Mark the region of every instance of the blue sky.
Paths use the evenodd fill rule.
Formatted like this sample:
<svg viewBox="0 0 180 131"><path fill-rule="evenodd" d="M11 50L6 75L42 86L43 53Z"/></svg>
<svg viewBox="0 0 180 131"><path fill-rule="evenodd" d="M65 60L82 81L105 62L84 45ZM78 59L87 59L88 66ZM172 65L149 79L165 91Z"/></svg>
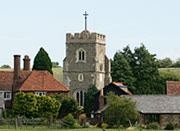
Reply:
<svg viewBox="0 0 180 131"><path fill-rule="evenodd" d="M6 64L13 65L13 54L19 54L23 57L25 55L29 55L32 60L33 60L40 47L44 47L48 53L52 61L58 61L62 66L65 55L65 34L70 33L81 32L84 28L84 18L82 14L86 11L88 12L88 30L91 32L98 32L106 35L107 46L106 51L108 57L113 59L113 56L117 50L121 50L128 45L133 49L140 46L140 43L144 43L150 53L155 54L158 59L169 57L174 60L180 57L180 1L178 0L105 0L56 0L0 0L0 66Z"/></svg>

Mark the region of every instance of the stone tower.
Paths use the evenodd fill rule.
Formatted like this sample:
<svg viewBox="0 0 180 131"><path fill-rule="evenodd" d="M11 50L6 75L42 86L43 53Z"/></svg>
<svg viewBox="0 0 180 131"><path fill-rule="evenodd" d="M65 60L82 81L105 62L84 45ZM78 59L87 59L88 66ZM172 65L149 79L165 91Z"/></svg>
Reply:
<svg viewBox="0 0 180 131"><path fill-rule="evenodd" d="M103 88L103 87L111 82L110 67L110 62L106 55L106 46L105 35L100 34L96 33L91 33L87 30L82 31L84 32L78 33L73 34L75 35L68 33L66 35L66 56L64 60L63 71L63 81L66 86L70 89L70 94L74 96L78 101L81 106L84 105L84 95L88 88L92 85L96 85L96 86L99 90Z"/></svg>

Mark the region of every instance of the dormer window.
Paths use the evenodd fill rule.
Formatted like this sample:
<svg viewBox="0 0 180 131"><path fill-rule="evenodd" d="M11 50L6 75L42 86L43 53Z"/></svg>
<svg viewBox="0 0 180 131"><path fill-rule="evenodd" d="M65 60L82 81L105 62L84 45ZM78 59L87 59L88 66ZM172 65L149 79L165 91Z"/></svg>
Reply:
<svg viewBox="0 0 180 131"><path fill-rule="evenodd" d="M76 62L86 62L86 51L83 49L81 48L77 50L76 53Z"/></svg>

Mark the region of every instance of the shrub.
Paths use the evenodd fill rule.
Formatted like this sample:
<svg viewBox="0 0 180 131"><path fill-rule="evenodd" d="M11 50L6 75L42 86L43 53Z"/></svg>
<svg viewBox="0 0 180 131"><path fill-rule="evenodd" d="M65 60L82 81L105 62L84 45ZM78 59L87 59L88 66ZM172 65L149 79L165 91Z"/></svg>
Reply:
<svg viewBox="0 0 180 131"><path fill-rule="evenodd" d="M62 121L63 122L62 126L65 128L74 128L75 126L76 121L73 116L72 114L69 114L63 118Z"/></svg>
<svg viewBox="0 0 180 131"><path fill-rule="evenodd" d="M146 129L146 126L144 125L140 125L140 124L135 127L138 129Z"/></svg>
<svg viewBox="0 0 180 131"><path fill-rule="evenodd" d="M6 109L3 109L3 118L6 119L7 118L7 114Z"/></svg>
<svg viewBox="0 0 180 131"><path fill-rule="evenodd" d="M147 124L146 129L159 129L160 127L158 123L156 122L151 123Z"/></svg>
<svg viewBox="0 0 180 131"><path fill-rule="evenodd" d="M175 125L171 123L170 123L166 125L165 130L174 130L175 129Z"/></svg>
<svg viewBox="0 0 180 131"><path fill-rule="evenodd" d="M108 127L108 124L106 123L102 123L101 126L104 130L105 129Z"/></svg>

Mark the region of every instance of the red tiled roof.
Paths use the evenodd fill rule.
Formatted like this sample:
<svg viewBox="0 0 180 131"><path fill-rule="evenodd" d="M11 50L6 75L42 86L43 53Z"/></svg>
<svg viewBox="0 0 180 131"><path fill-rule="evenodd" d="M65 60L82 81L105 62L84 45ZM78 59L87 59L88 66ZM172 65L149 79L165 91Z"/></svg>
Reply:
<svg viewBox="0 0 180 131"><path fill-rule="evenodd" d="M32 71L32 73L30 75L18 90L21 91L69 91L69 89L67 88L61 83L57 80L47 71Z"/></svg>
<svg viewBox="0 0 180 131"><path fill-rule="evenodd" d="M114 84L118 86L123 86L123 83L117 82L111 82Z"/></svg>
<svg viewBox="0 0 180 131"><path fill-rule="evenodd" d="M167 95L180 95L180 82L178 81L166 81L166 89Z"/></svg>
<svg viewBox="0 0 180 131"><path fill-rule="evenodd" d="M0 71L0 90L11 90L12 89L13 79L13 71Z"/></svg>

